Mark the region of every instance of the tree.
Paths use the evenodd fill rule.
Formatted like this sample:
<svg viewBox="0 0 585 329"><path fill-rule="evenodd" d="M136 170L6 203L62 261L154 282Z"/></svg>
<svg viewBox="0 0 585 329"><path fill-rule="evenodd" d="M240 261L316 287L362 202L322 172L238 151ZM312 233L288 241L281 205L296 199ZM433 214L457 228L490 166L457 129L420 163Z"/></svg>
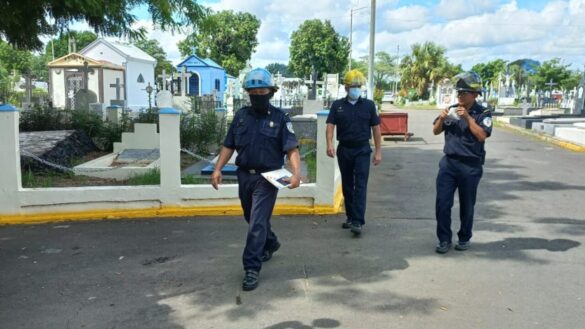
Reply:
<svg viewBox="0 0 585 329"><path fill-rule="evenodd" d="M32 55L29 51L16 49L12 46L0 40L0 66L4 67L4 69L10 73L16 71L19 73L25 73L31 68Z"/></svg>
<svg viewBox="0 0 585 329"><path fill-rule="evenodd" d="M289 71L289 69L287 65L280 63L270 63L272 64L268 64L265 68L272 74L275 75L279 73L280 74L284 77L292 77L292 75Z"/></svg>
<svg viewBox="0 0 585 329"><path fill-rule="evenodd" d="M532 77L532 81L534 82L537 89L546 90L552 89L545 84L551 81L558 84L554 88L558 88L566 90L575 88L579 82L579 72L574 72L569 69L570 65L568 64L564 64L560 58L555 58L548 61L544 61L541 66L536 69L536 73Z"/></svg>
<svg viewBox="0 0 585 329"><path fill-rule="evenodd" d="M227 73L234 76L238 75L240 70L244 68L247 62L250 58L258 43L257 39L257 35L260 25L260 21L253 15L249 13L237 13L230 10L210 14L202 21L198 29L184 40L178 43L178 47L183 57L192 54L192 48L195 47L196 54L203 58L211 58L226 69Z"/></svg>
<svg viewBox="0 0 585 329"><path fill-rule="evenodd" d="M175 71L172 63L167 59L167 54L162 48L157 40L151 39L149 40L139 40L134 42L135 47L136 46L157 60L157 63L155 69L155 76L162 74L163 69L168 73Z"/></svg>
<svg viewBox="0 0 585 329"><path fill-rule="evenodd" d="M291 44L289 48L290 54L290 60L289 67L297 77L305 77L314 72L318 76L319 73L342 73L348 64L349 46L348 39L339 35L334 29L329 20L323 21L316 19L312 20L308 20L299 26L299 29L293 32L291 38Z"/></svg>
<svg viewBox="0 0 585 329"><path fill-rule="evenodd" d="M482 79L483 87L488 87L491 83L493 87L497 87L500 74L506 71L506 61L501 59L497 59L486 63L479 63L473 66L471 70L479 74Z"/></svg>
<svg viewBox="0 0 585 329"><path fill-rule="evenodd" d="M138 38L144 38L146 31L143 27L136 29L132 26L136 21L136 16L131 13L134 8L146 6L154 24L165 30L175 30L184 25L197 26L208 10L197 4L195 0L109 0L105 3L101 0L87 0L83 1L71 0L63 0L59 1L49 0L22 1L6 0L0 0L0 6L5 14L0 21L0 38L19 48L33 50L40 50L43 44L39 36L55 34L59 31L66 31L70 23L77 21L85 21L97 33L110 36L128 36L133 39Z"/></svg>
<svg viewBox="0 0 585 329"><path fill-rule="evenodd" d="M50 60L59 58L68 54L69 50L69 39L75 39L76 49L78 52L85 47L97 39L97 35L89 31L69 31L64 33L48 42L45 47L45 52Z"/></svg>
<svg viewBox="0 0 585 329"><path fill-rule="evenodd" d="M396 56L391 55L383 51L375 53L374 72L374 85L376 89L386 90L390 89L391 81L392 77L396 75L397 73ZM364 56L358 61L352 60L352 69L357 69L367 76L368 72L368 57Z"/></svg>
<svg viewBox="0 0 585 329"><path fill-rule="evenodd" d="M450 78L458 73L462 71L461 66L450 64L445 56L445 48L437 45L432 42L426 42L423 44L415 44L411 46L412 54L404 57L401 63L401 80L400 82L403 94L407 94L409 89L414 89L419 97L423 97L428 94L429 88L431 83L435 84L445 78Z"/></svg>

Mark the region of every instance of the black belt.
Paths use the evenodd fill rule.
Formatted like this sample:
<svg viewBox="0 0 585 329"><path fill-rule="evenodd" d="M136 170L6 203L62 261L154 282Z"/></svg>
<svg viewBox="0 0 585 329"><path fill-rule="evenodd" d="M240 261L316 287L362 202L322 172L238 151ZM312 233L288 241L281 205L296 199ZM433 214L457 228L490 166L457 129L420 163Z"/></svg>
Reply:
<svg viewBox="0 0 585 329"><path fill-rule="evenodd" d="M276 169L255 169L245 168L239 167L238 170L249 173L250 174L259 174L275 170L278 170Z"/></svg>
<svg viewBox="0 0 585 329"><path fill-rule="evenodd" d="M365 146L369 146L369 140L364 140L366 141L340 141L339 144L341 146L349 148L356 148Z"/></svg>
<svg viewBox="0 0 585 329"><path fill-rule="evenodd" d="M473 164L482 164L482 160L478 158L473 157L469 157L456 155L446 155L448 158L456 160L464 163Z"/></svg>

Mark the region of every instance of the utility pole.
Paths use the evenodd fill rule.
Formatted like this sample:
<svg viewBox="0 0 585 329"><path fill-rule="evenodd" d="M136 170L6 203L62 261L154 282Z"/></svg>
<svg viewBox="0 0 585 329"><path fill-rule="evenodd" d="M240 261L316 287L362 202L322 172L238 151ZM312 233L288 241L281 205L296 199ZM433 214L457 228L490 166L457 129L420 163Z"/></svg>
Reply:
<svg viewBox="0 0 585 329"><path fill-rule="evenodd" d="M352 49L353 43L352 44L353 26L353 13L356 11L368 8L367 6L363 6L365 7L355 8L351 8L350 11L350 24L349 43L350 47L349 52L349 70L351 70L352 53Z"/></svg>
<svg viewBox="0 0 585 329"><path fill-rule="evenodd" d="M367 98L373 100L374 92L374 85L373 81L374 71L374 65L375 43L375 20L376 2L375 0L371 0L371 4L370 8L371 10L370 25L370 31L369 54L368 74L367 93Z"/></svg>
<svg viewBox="0 0 585 329"><path fill-rule="evenodd" d="M399 50L399 44L397 44L397 63L395 69L396 74L395 78L394 93L394 97L396 97L397 91L398 90L397 87L399 80L399 67L400 63Z"/></svg>

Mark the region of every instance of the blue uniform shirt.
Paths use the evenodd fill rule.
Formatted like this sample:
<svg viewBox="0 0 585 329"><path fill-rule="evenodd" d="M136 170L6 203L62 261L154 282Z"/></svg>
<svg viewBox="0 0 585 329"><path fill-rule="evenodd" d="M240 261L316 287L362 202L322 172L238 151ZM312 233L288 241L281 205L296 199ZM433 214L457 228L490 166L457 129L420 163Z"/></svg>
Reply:
<svg viewBox="0 0 585 329"><path fill-rule="evenodd" d="M448 156L467 158L474 160L479 160L483 163L485 156L485 152L484 143L477 140L470 130L468 124L465 120L459 120L449 117L443 122L443 127L445 138L444 153ZM491 112L482 106L475 102L468 113L473 117L475 121L486 133L488 137L492 134L492 121ZM437 117L434 122L439 119Z"/></svg>
<svg viewBox="0 0 585 329"><path fill-rule="evenodd" d="M259 114L249 107L245 107L237 111L230 126L223 145L228 148L237 150L236 165L245 169L265 170L269 170L281 168L284 163L284 155L290 150L297 147L298 143L292 127L292 124L287 114L281 110L271 106L266 114Z"/></svg>
<svg viewBox="0 0 585 329"><path fill-rule="evenodd" d="M337 140L341 142L359 142L368 141L371 137L371 127L381 124L373 101L360 97L355 104L351 104L346 97L334 102L331 107L326 122L332 124L336 125L337 133Z"/></svg>

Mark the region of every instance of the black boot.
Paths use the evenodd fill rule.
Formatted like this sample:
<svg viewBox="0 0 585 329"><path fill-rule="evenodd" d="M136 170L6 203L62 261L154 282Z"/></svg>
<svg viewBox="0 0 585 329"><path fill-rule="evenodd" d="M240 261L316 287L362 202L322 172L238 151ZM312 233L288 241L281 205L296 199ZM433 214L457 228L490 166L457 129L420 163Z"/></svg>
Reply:
<svg viewBox="0 0 585 329"><path fill-rule="evenodd" d="M242 287L244 291L249 291L253 290L258 287L259 281L259 273L258 271L250 270L246 270L245 276L243 280Z"/></svg>

